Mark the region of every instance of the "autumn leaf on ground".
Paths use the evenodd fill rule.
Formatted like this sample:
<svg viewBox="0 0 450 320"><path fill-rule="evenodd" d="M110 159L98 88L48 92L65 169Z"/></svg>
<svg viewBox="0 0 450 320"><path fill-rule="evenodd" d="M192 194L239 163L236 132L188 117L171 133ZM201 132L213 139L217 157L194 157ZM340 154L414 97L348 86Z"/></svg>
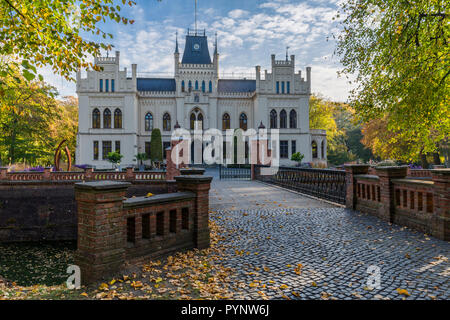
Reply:
<svg viewBox="0 0 450 320"><path fill-rule="evenodd" d="M401 295L410 296L409 292L405 289L397 288L396 290L400 296Z"/></svg>

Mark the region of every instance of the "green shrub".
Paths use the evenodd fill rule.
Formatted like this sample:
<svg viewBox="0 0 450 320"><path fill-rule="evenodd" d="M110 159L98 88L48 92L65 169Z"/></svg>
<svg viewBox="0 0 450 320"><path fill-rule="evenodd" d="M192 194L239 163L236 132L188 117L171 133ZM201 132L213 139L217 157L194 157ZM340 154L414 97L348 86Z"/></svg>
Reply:
<svg viewBox="0 0 450 320"><path fill-rule="evenodd" d="M291 159L293 161L297 161L295 162L301 163L304 158L304 155L301 153L299 152L295 152L297 153L292 154Z"/></svg>
<svg viewBox="0 0 450 320"><path fill-rule="evenodd" d="M151 161L155 162L164 160L163 159L162 154L162 144L161 131L157 128L156 128L152 130L151 139L151 146L150 155Z"/></svg>

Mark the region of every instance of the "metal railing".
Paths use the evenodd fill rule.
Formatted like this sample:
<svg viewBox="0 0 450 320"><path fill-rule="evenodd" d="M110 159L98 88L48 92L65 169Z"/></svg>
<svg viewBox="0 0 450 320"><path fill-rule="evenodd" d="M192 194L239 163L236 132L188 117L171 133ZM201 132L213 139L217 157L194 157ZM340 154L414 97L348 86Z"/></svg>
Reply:
<svg viewBox="0 0 450 320"><path fill-rule="evenodd" d="M255 178L259 180L277 185L289 189L341 204L345 204L346 192L346 174L344 170L321 169L316 169L289 167L280 167L278 172L274 175L268 176L262 176L260 170L262 166L255 166Z"/></svg>

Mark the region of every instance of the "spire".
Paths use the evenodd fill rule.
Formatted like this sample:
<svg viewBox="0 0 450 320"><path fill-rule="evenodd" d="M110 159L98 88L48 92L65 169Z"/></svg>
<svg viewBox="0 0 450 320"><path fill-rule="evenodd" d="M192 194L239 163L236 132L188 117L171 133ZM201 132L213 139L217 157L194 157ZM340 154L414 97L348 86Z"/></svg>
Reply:
<svg viewBox="0 0 450 320"><path fill-rule="evenodd" d="M288 45L286 48L286 61L288 61L288 51L290 47Z"/></svg>
<svg viewBox="0 0 450 320"><path fill-rule="evenodd" d="M197 0L195 0L195 33L197 33Z"/></svg>
<svg viewBox="0 0 450 320"><path fill-rule="evenodd" d="M215 50L214 54L217 55L218 53L218 48L217 35L217 31L215 34Z"/></svg>
<svg viewBox="0 0 450 320"><path fill-rule="evenodd" d="M176 46L175 53L178 54L179 53L178 44L178 30L176 33Z"/></svg>

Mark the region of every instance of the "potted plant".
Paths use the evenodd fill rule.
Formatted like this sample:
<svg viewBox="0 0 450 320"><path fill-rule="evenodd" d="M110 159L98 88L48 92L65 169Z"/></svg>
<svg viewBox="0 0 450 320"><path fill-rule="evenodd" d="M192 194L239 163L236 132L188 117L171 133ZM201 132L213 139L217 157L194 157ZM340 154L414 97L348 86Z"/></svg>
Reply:
<svg viewBox="0 0 450 320"><path fill-rule="evenodd" d="M123 157L124 156L117 152L109 152L107 156L107 160L112 163L115 168L116 171L120 171L120 164Z"/></svg>
<svg viewBox="0 0 450 320"><path fill-rule="evenodd" d="M149 159L146 153L139 153L136 155L136 159L139 163L139 171L145 171L145 166L143 162Z"/></svg>
<svg viewBox="0 0 450 320"><path fill-rule="evenodd" d="M304 155L302 153L298 152L297 152L293 154L292 153L291 160L297 162L297 166L300 166L302 162L303 158L304 160Z"/></svg>

